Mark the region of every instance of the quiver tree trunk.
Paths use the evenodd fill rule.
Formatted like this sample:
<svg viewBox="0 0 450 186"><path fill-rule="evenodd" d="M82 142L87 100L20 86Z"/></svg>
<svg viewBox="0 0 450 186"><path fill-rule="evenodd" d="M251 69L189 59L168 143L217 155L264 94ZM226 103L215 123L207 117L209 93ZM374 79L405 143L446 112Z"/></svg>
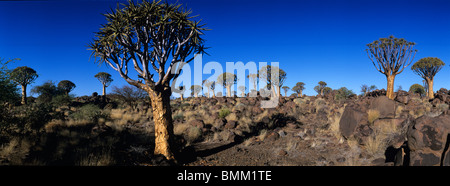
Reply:
<svg viewBox="0 0 450 186"><path fill-rule="evenodd" d="M26 89L27 85L25 84L26 85L22 85L22 96L21 103L22 105L26 105L27 103L27 96Z"/></svg>
<svg viewBox="0 0 450 186"><path fill-rule="evenodd" d="M427 78L425 78L426 81L428 86L428 90L427 95L428 93L428 98L432 99L434 98L433 83L433 79Z"/></svg>
<svg viewBox="0 0 450 186"><path fill-rule="evenodd" d="M227 97L231 97L231 84L230 86L226 86L227 94L226 98Z"/></svg>
<svg viewBox="0 0 450 186"><path fill-rule="evenodd" d="M394 85L395 75L386 75L387 81L387 90L386 95L389 99L393 100L395 96L394 95Z"/></svg>
<svg viewBox="0 0 450 186"><path fill-rule="evenodd" d="M103 96L107 95L106 94L106 87L107 86L103 85Z"/></svg>
<svg viewBox="0 0 450 186"><path fill-rule="evenodd" d="M160 154L165 156L167 160L175 160L172 150L174 140L173 139L174 134L173 129L173 125L171 109L170 104L170 97L171 93L170 86L157 86L155 91L149 90L149 96L150 96L153 113L153 118L155 125L155 145L154 154L156 155Z"/></svg>
<svg viewBox="0 0 450 186"><path fill-rule="evenodd" d="M280 86L277 86L277 97L280 97L281 99L281 93Z"/></svg>

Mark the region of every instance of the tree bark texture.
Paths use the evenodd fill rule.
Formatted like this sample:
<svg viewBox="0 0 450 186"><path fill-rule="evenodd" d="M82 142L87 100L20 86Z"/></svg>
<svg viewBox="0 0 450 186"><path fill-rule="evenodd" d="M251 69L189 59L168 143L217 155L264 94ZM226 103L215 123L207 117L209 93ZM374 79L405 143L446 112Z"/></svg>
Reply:
<svg viewBox="0 0 450 186"><path fill-rule="evenodd" d="M26 89L27 85L25 84L23 85L22 86L22 96L21 103L22 105L26 105L27 103L27 96Z"/></svg>
<svg viewBox="0 0 450 186"><path fill-rule="evenodd" d="M227 94L226 98L227 97L231 97L231 84L230 86L226 86Z"/></svg>
<svg viewBox="0 0 450 186"><path fill-rule="evenodd" d="M431 100L432 99L434 98L433 83L434 85L433 79L428 78L424 79L426 80L428 87L428 96Z"/></svg>
<svg viewBox="0 0 450 186"><path fill-rule="evenodd" d="M394 91L394 85L395 75L386 75L387 79L387 90L386 95L389 99L393 100L395 98Z"/></svg>
<svg viewBox="0 0 450 186"><path fill-rule="evenodd" d="M170 87L167 86L165 87L158 86L155 91L150 91L149 93L151 101L153 114L153 118L155 125L155 144L154 155L163 155L169 160L175 160L172 150L173 142L173 135L174 137L172 116L170 104Z"/></svg>
<svg viewBox="0 0 450 186"><path fill-rule="evenodd" d="M103 85L103 96L107 95L106 94L106 87L107 86Z"/></svg>

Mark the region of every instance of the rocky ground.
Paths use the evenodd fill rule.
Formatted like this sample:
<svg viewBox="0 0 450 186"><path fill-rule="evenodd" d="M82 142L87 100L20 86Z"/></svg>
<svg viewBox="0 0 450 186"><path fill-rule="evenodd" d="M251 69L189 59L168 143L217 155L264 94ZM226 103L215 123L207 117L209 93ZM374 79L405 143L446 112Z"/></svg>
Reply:
<svg viewBox="0 0 450 186"><path fill-rule="evenodd" d="M277 108L266 109L260 108L260 103L268 98L255 97L213 98L202 97L172 100L171 104L176 138L178 164L187 166L248 165L275 166L295 166L299 165L314 166L337 166L358 165L381 166L450 165L449 144L450 124L450 115L449 110L450 98L448 90L440 89L432 100L402 91L397 92L394 100L386 99L384 90L376 90L364 96L352 96L346 99L337 100L334 91L326 96L282 97ZM15 117L5 119L19 124L2 126L0 141L0 164L5 165L136 165L140 166L155 165L175 165L174 162L165 161L163 157L152 155L154 142L152 114L147 103L143 102L131 107L123 107L112 99L95 95L77 98L69 106L56 108L48 112L40 107L26 107L27 111L18 110L4 111Z"/></svg>

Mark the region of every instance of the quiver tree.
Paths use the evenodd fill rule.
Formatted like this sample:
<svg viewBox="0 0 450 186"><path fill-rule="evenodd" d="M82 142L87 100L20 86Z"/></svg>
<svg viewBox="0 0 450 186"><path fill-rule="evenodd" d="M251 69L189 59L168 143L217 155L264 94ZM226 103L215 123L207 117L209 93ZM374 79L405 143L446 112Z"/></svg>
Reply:
<svg viewBox="0 0 450 186"><path fill-rule="evenodd" d="M14 69L11 73L11 79L22 87L22 97L21 104L25 105L26 103L27 105L27 96L26 91L27 85L28 85L34 82L34 81L38 76L38 75L35 70L29 67L25 66L21 66Z"/></svg>
<svg viewBox="0 0 450 186"><path fill-rule="evenodd" d="M410 86L409 92L414 94L418 94L418 95L422 96L426 93L425 89L422 85L418 84L414 84Z"/></svg>
<svg viewBox="0 0 450 186"><path fill-rule="evenodd" d="M178 89L180 90L180 94L179 92L180 96L181 101L184 101L184 96L185 86L183 85L184 86L179 86Z"/></svg>
<svg viewBox="0 0 450 186"><path fill-rule="evenodd" d="M225 73L220 74L217 79L217 83L221 85L226 88L227 92L227 97L231 97L232 94L231 89L232 86L237 83L237 79L238 80L236 75L232 73L225 72Z"/></svg>
<svg viewBox="0 0 450 186"><path fill-rule="evenodd" d="M413 49L415 42L409 42L402 38L398 39L393 36L388 37L390 38L382 38L366 45L369 48L366 51L373 64L378 71L386 76L387 80L387 91L386 96L390 99L394 99L394 82L396 75L400 74L405 68L411 64L417 51Z"/></svg>
<svg viewBox="0 0 450 186"><path fill-rule="evenodd" d="M376 89L376 86L374 85L369 86L365 84L364 83L361 87L361 91L363 94L363 96L366 96L368 92L370 92Z"/></svg>
<svg viewBox="0 0 450 186"><path fill-rule="evenodd" d="M324 96L324 91L327 85L327 83L323 81L319 81L317 86L314 87L314 90L319 94L322 96Z"/></svg>
<svg viewBox="0 0 450 186"><path fill-rule="evenodd" d="M207 88L208 92L208 97L211 97L211 93L210 93L212 90L212 97L215 98L215 81L204 80L203 82L202 82L205 87Z"/></svg>
<svg viewBox="0 0 450 186"><path fill-rule="evenodd" d="M287 77L287 73L283 70L276 66L267 65L262 67L259 72L259 78L263 79L267 81L267 88L272 90L273 95L279 97L280 97L281 94L280 89L283 85ZM272 77L273 75L274 79ZM275 90L276 87L276 92Z"/></svg>
<svg viewBox="0 0 450 186"><path fill-rule="evenodd" d="M73 90L76 86L74 83L68 80L63 80L59 82L57 86L59 90L63 91L66 94L64 95L69 95L69 92Z"/></svg>
<svg viewBox="0 0 450 186"><path fill-rule="evenodd" d="M305 87L305 83L301 82L297 82L295 86L293 88L292 86L292 91L293 91L297 93L297 97L301 97L303 96L302 92L305 88L304 85Z"/></svg>
<svg viewBox="0 0 450 186"><path fill-rule="evenodd" d="M247 75L247 77L253 85L253 88L252 91L253 89L256 94L258 81L259 76L258 74L254 74L250 73L251 74ZM257 94L253 95L251 96L257 96L255 95ZM252 92L251 90L250 92Z"/></svg>
<svg viewBox="0 0 450 186"><path fill-rule="evenodd" d="M199 85L192 85L190 89L191 91L191 95L195 96L193 97L198 97L198 95L202 90L203 87Z"/></svg>
<svg viewBox="0 0 450 186"><path fill-rule="evenodd" d="M241 97L245 97L245 90L248 88L244 86L239 86L238 88L241 92Z"/></svg>
<svg viewBox="0 0 450 186"><path fill-rule="evenodd" d="M96 74L95 77L96 78L101 82L103 89L103 96L107 95L106 94L106 87L108 87L111 83L113 81L112 76L108 73L104 72L100 72Z"/></svg>
<svg viewBox="0 0 450 186"><path fill-rule="evenodd" d="M287 97L287 93L290 89L291 88L287 86L283 86L282 89L283 89L285 93L285 97Z"/></svg>
<svg viewBox="0 0 450 186"><path fill-rule="evenodd" d="M179 5L175 5L157 2L149 2L145 0L138 4L133 1L129 0L127 5L112 11L111 13L105 14L107 21L96 35L94 40L90 44L90 48L93 52L94 57L101 63L106 63L119 73L119 75L123 78L130 84L146 91L151 99L153 114L153 118L155 125L155 145L154 154L162 154L168 159L174 159L173 150L173 131L172 114L170 106L170 102L171 90L170 81L177 78L180 74L182 64L188 63L194 59L194 54L203 54L205 47L203 46L204 40L200 37L203 35L204 25L200 25L200 21L194 21L190 10L185 10ZM130 64L138 74L138 79L134 79L128 75Z"/></svg>
<svg viewBox="0 0 450 186"><path fill-rule="evenodd" d="M429 98L432 99L434 98L433 86L434 76L442 69L445 64L445 63L438 58L434 57L427 57L421 59L415 63L413 65L411 68L415 73L421 77L426 81L426 85L428 85L428 90L427 88Z"/></svg>

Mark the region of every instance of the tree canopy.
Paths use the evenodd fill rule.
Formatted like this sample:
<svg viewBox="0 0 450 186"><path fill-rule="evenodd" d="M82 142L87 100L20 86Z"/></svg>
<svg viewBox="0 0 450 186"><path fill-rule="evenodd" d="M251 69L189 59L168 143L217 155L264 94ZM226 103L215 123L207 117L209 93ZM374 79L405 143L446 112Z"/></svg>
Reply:
<svg viewBox="0 0 450 186"><path fill-rule="evenodd" d="M108 87L113 80L111 75L108 73L104 72L100 72L98 73L94 76L94 77L98 79L102 84L103 86Z"/></svg>
<svg viewBox="0 0 450 186"><path fill-rule="evenodd" d="M413 72L425 79L426 78L434 79L432 78L442 69L445 64L443 61L436 57L426 57L424 58L423 58L418 61L411 66L411 70L413 70Z"/></svg>
<svg viewBox="0 0 450 186"><path fill-rule="evenodd" d="M292 91L296 92L297 94L297 96L302 96L302 92L305 88L304 85L305 87L305 83L301 82L297 82L295 86L293 88L292 86Z"/></svg>
<svg viewBox="0 0 450 186"><path fill-rule="evenodd" d="M73 90L76 86L74 83L68 80L63 80L59 82L57 86L58 88L59 89L65 93L66 95L70 94L68 93Z"/></svg>
<svg viewBox="0 0 450 186"><path fill-rule="evenodd" d="M385 75L387 79L387 94L386 96L390 99L394 99L394 82L396 75L400 74L406 67L410 65L414 58L417 50L413 49L416 43L407 41L402 38L396 38L392 35L387 38L381 38L370 43L366 45L367 47L366 51L375 68L381 73Z"/></svg>

